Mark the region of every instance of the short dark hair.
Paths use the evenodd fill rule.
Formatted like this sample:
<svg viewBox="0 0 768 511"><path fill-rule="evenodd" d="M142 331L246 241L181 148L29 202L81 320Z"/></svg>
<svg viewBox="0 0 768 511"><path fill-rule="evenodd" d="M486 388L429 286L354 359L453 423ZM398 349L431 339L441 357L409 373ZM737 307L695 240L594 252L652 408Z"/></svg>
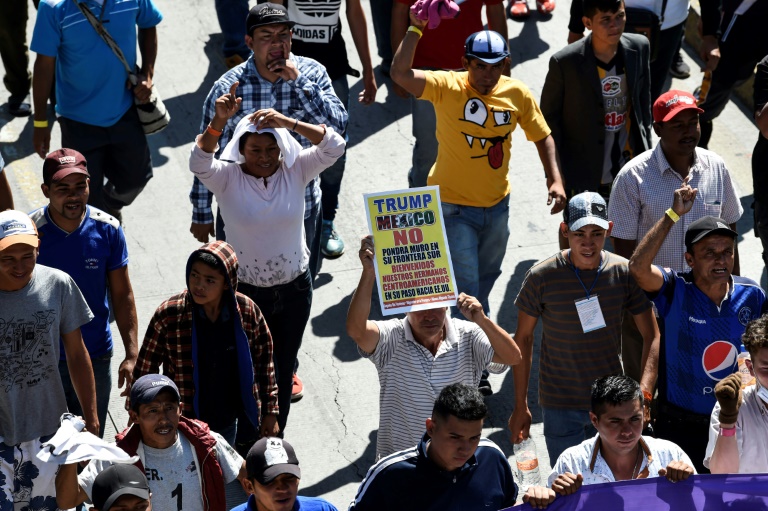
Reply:
<svg viewBox="0 0 768 511"><path fill-rule="evenodd" d="M238 144L239 152L242 154L245 149L245 146L249 137L256 134L266 135L270 136L277 144L277 141L273 133L268 132L262 133L251 132L247 131L248 132L243 133L239 139Z"/></svg>
<svg viewBox="0 0 768 511"><path fill-rule="evenodd" d="M768 312L760 317L750 322L747 326L745 332L742 337L742 343L753 358L761 348L768 348Z"/></svg>
<svg viewBox="0 0 768 511"><path fill-rule="evenodd" d="M471 386L459 383L456 383L443 388L434 404L432 415L433 419L437 417L445 419L449 416L453 416L459 419L464 420L472 421L485 419L487 415L487 407L484 402L482 396L476 386Z"/></svg>
<svg viewBox="0 0 768 511"><path fill-rule="evenodd" d="M196 262L200 262L218 271L222 276L227 277L227 272L223 262L218 258L209 252L198 250L191 255L189 261L190 266Z"/></svg>
<svg viewBox="0 0 768 511"><path fill-rule="evenodd" d="M623 375L613 376L600 377L593 382L591 390L591 409L593 413L599 417L604 412L607 405L618 406L626 402L637 400L643 400L643 394L637 381L628 376Z"/></svg>
<svg viewBox="0 0 768 511"><path fill-rule="evenodd" d="M596 15L598 11L614 13L618 11L624 0L583 0L583 15L590 19Z"/></svg>

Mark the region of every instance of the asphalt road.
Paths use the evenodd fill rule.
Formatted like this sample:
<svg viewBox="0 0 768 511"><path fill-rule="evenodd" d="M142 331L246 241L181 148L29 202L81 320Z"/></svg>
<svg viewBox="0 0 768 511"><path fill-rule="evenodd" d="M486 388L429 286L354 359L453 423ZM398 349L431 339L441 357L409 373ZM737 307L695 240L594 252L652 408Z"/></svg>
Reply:
<svg viewBox="0 0 768 511"><path fill-rule="evenodd" d="M341 509L346 508L373 459L378 417L378 379L372 363L361 359L343 327L349 301L361 271L356 255L359 238L367 233L362 193L406 188L413 140L408 102L397 97L377 67L379 90L376 105L351 107L347 168L341 191L337 228L347 243L348 253L337 260L325 260L317 280L312 313L300 354L301 376L305 384L305 397L293 406L285 437L295 446L303 470L300 494L325 497ZM215 79L226 71L220 51L222 39L211 0L155 0L165 17L159 28L159 54L154 81L173 117L170 128L150 138L155 176L139 198L124 214L130 259L130 273L136 298L141 333L160 302L184 287L184 266L189 253L199 246L189 232L191 207L187 197L192 179L186 164L200 121L202 102ZM514 135L510 172L513 185L510 213L511 235L502 273L491 296L492 317L512 333L516 327L516 312L513 302L528 267L557 251L556 230L560 218L549 215L542 168L533 146L519 129ZM758 133L748 114L732 103L715 123L715 134L710 148L724 156L737 183L746 213L739 223L742 274L766 284L758 240L752 235L750 157ZM561 3L550 20L534 13L526 23L508 22L514 76L524 81L539 98L550 54L564 46L567 32L568 2ZM42 160L31 151L32 120L11 118L4 105L0 113L0 146L13 187L17 209L30 210L45 203L40 189ZM513 455L505 425L515 401L512 377L510 372L490 378L496 393L487 399L490 410L484 433ZM538 443L542 475L546 477L550 468L544 445L539 411L534 407L533 435ZM122 401L114 390L110 412L120 430L126 422ZM697 71L687 81L675 81L674 86L692 91L702 75ZM344 29L352 66L361 69L346 25ZM351 98L361 90L361 82L350 77ZM372 27L368 26L375 67L378 66ZM51 148L57 148L60 140L58 126L54 126ZM34 24L34 9L30 9L29 38ZM532 385L529 400L535 406L536 386ZM687 53L685 59L696 71L697 66ZM114 359L115 370L122 356L117 352ZM108 423L107 435L113 435L114 427ZM363 2L366 13L370 13L368 1Z"/></svg>

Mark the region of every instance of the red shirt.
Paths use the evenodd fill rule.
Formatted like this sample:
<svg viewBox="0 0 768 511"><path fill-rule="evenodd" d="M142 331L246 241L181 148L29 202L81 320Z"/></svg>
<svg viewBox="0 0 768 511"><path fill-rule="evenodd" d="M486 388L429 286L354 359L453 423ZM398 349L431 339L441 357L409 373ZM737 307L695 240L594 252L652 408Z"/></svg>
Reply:
<svg viewBox="0 0 768 511"><path fill-rule="evenodd" d="M459 70L463 68L461 58L464 54L464 45L468 36L475 32L482 31L484 26L481 15L483 5L491 5L500 4L504 0L467 0L460 5L460 14L454 19L449 20L443 19L435 30L425 29L417 47L413 63L413 68L427 68L451 70ZM415 3L415 0L395 0L398 2L409 6Z"/></svg>

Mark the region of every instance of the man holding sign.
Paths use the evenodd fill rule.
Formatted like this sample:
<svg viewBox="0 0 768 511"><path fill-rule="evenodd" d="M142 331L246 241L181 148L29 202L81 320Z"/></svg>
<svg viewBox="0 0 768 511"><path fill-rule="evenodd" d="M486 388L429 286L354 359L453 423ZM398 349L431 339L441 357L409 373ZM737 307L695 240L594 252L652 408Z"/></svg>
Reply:
<svg viewBox="0 0 768 511"><path fill-rule="evenodd" d="M650 396L656 381L659 333L650 302L636 282L630 277L627 260L602 249L614 223L608 221L606 201L596 192L584 192L571 199L564 214L564 222L560 224L561 235L568 239L570 249L560 251L535 265L528 271L515 303L518 308L518 320L515 338L522 351L523 364L514 374L516 406L508 422L514 443L528 437L532 417L527 405L528 385L531 367L534 330L540 316L543 324L540 370L539 399L543 414L545 439L550 459L555 460L565 450L593 436L595 432L590 416L590 385L597 378L607 374L617 375L623 372L619 355L622 317L625 310L633 315L644 340L642 389Z"/></svg>
<svg viewBox="0 0 768 511"><path fill-rule="evenodd" d="M461 293L456 306L469 321L449 318L446 306L407 313L405 318L380 321L369 321L371 297L376 276L374 265L374 243L371 235L362 239L359 255L363 268L359 284L351 300L346 323L348 335L355 341L362 356L369 359L376 365L380 381L380 418L377 442L377 459L418 444L424 432L424 421L430 417L437 394L447 385L458 383L477 386L482 372L492 363L515 365L521 361L520 351L510 335L486 316L478 299Z"/></svg>

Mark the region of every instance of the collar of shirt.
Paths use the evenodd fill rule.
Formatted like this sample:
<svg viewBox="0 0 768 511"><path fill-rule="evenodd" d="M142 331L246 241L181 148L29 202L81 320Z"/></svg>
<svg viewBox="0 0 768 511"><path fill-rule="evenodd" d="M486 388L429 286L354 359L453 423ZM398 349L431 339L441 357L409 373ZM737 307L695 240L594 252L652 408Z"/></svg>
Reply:
<svg viewBox="0 0 768 511"><path fill-rule="evenodd" d="M601 453L601 440L598 433L595 438L590 459L589 470L596 476L602 477L607 481L612 482L616 480L614 475ZM649 478L649 467L653 461L653 456L646 442L641 436L639 443L644 453L645 461L641 466L641 469L637 476L638 479L643 478Z"/></svg>
<svg viewBox="0 0 768 511"><path fill-rule="evenodd" d="M435 359L443 353L455 348L458 343L458 337L448 312L446 315L444 325L445 336L441 342L434 356ZM405 339L423 348L431 357L431 352L414 338L408 316L404 319Z"/></svg>
<svg viewBox="0 0 768 511"><path fill-rule="evenodd" d="M668 171L673 173L679 177L681 182L685 179L680 174L671 167L663 151L661 143L660 141L654 150L653 157L654 163L660 174L663 174ZM701 160L698 154L698 146L694 151L694 160L689 169L689 175L696 173L700 173L702 169L702 165Z"/></svg>
<svg viewBox="0 0 768 511"><path fill-rule="evenodd" d="M436 474L441 477L447 479L452 479L470 469L477 465L477 459L475 453L471 456L465 464L461 467L452 471L444 471L432 460L428 457L428 447L431 441L431 439L427 433L425 433L418 447L420 459L421 458L432 467Z"/></svg>
<svg viewBox="0 0 768 511"><path fill-rule="evenodd" d="M215 321L210 321L205 312L204 307L195 305L197 312L198 317L211 323L220 323L226 322L230 320L231 314L230 307L228 302L224 296L222 296L222 304L220 313L218 317ZM229 290L224 290L226 294Z"/></svg>

